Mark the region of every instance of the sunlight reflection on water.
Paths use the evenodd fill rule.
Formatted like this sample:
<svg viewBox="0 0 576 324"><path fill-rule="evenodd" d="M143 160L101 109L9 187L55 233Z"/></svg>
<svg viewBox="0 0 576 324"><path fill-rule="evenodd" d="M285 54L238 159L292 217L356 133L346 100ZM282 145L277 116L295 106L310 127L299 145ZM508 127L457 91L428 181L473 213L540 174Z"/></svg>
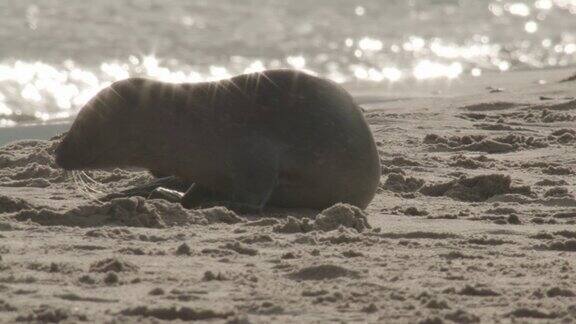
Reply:
<svg viewBox="0 0 576 324"><path fill-rule="evenodd" d="M235 73L246 73L259 72L271 67L259 60L253 61L244 68L237 68L233 72L223 66L210 66L203 72L184 69L172 69L161 64L161 60L152 55L139 57L133 55L125 62L103 62L98 70L93 71L79 67L73 62L69 60L59 67L40 62L17 62L0 64L0 126L12 126L19 122L46 121L70 118L93 96L113 82L135 76L150 77L161 81L175 83L215 81L232 77ZM339 83L355 80L398 82L405 77L411 77L421 80L440 78L456 79L463 71L461 63L444 64L423 60L410 71L402 71L396 67L368 68L363 65L350 65L350 71L341 71L334 69L327 76ZM307 60L303 55L287 57L283 66L303 70L312 74L319 74L307 68ZM457 49L452 49L453 54L446 54L446 57L458 58L459 54ZM376 46L363 44L371 48L376 51ZM33 111L27 111L25 107L34 107ZM281 66L276 62L272 66L277 68Z"/></svg>
<svg viewBox="0 0 576 324"><path fill-rule="evenodd" d="M131 77L148 77L167 82L198 82L220 80L238 74L277 68L295 68L328 78L340 83L361 81L392 84L415 80L421 82L436 79L448 82L466 75L477 77L489 71L565 66L576 64L576 34L575 30L576 0L499 0L483 1L461 0L429 1L391 1L385 6L377 0L358 0L347 6L326 7L330 15L322 22L325 12L313 6L303 13L298 5L277 0L251 8L225 1L227 10L248 10L261 20L270 15L273 19L235 31L230 39L221 39L226 34L217 34L220 22L218 12L205 11L212 6L193 2L186 12L166 11L169 6L160 6L156 8L172 15L179 28L191 32L182 38L176 27L166 27L166 33L178 33L160 55L110 55L104 45L102 54L97 43L95 51L83 50L84 41L90 41L89 37L81 37L76 45L66 38L58 40L78 57L94 54L89 64L67 59L51 45L49 52L33 51L39 59L48 56L50 60L23 59L15 55L0 59L0 127L29 123L56 121L73 117L82 106L100 90L115 81ZM29 4L24 6L28 36L46 35L47 7L27 0ZM109 41L123 49L117 53L138 53L115 34L107 34L106 25L95 25L95 31L105 30L91 42ZM122 5L118 11L126 29L138 23L142 12L135 11L134 16L127 16ZM147 6L146 1L134 0L132 6L138 10ZM214 42L201 42L207 38L224 42L213 51ZM110 1L104 1L97 9L108 10ZM193 54L188 55L187 41L193 44ZM74 18L80 13L67 6ZM144 40L156 41L152 35ZM191 41L186 37L198 37ZM200 63L189 64L199 59Z"/></svg>

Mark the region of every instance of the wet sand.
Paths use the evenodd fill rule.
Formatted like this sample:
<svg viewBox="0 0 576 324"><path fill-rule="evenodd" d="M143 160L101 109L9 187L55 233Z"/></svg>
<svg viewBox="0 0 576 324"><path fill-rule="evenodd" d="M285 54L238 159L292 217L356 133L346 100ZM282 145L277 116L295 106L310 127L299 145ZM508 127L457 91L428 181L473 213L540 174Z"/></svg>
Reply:
<svg viewBox="0 0 576 324"><path fill-rule="evenodd" d="M346 205L337 205L324 211L298 210L268 210L262 215L237 215L223 208L187 210L166 201L131 198L97 204L98 192L113 192L150 181L147 172L122 170L86 172L95 182L87 187L75 182L55 167L52 155L55 143L47 140L24 140L0 147L0 322L27 321L155 322L165 320L206 320L231 323L306 322L466 323L487 322L576 322L576 81L560 82L574 71L551 70L487 75L480 78L390 87L355 85L347 86L363 106L379 147L383 173L379 192L365 213Z"/></svg>

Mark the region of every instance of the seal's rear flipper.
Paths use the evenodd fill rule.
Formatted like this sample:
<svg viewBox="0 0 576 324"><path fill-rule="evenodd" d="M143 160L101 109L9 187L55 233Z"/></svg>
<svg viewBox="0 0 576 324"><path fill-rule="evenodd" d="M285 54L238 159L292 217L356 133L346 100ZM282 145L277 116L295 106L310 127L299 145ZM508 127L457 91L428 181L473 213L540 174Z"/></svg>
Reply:
<svg viewBox="0 0 576 324"><path fill-rule="evenodd" d="M117 198L123 198L136 196L140 196L148 198L159 193L157 189L162 188L168 189L172 191L184 192L190 187L191 183L187 181L182 180L173 176L167 177L156 179L149 183L144 185L128 189L120 192L107 195L101 200L106 201Z"/></svg>

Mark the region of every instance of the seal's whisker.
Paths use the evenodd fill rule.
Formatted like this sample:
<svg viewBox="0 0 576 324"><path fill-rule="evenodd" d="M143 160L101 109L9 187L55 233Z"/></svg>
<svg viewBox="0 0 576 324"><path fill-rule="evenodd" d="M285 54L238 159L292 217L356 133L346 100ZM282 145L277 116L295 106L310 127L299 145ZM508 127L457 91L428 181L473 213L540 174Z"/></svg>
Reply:
<svg viewBox="0 0 576 324"><path fill-rule="evenodd" d="M89 176L84 170L79 173L79 177L87 190L93 192L88 192L88 193L92 200L99 204L103 204L103 202L94 194L99 194L103 195L107 193L101 189L105 186L104 185L98 182ZM101 188L95 188L90 185L91 184L86 183L87 180L92 183L93 186L99 187Z"/></svg>
<svg viewBox="0 0 576 324"><path fill-rule="evenodd" d="M101 202L96 195L92 192L90 192L90 190L94 190L88 186L84 180L80 175L80 173L76 171L72 171L72 175L77 188L82 195L82 196L95 202L98 204L102 204L102 200Z"/></svg>
<svg viewBox="0 0 576 324"><path fill-rule="evenodd" d="M80 178L77 171L73 171L73 177L77 188L80 192L82 195L86 197L88 193L87 188L86 190L85 185L83 182Z"/></svg>
<svg viewBox="0 0 576 324"><path fill-rule="evenodd" d="M87 190L94 193L102 193L101 191L93 187L86 181L86 177L88 177L82 170L78 175L80 180L84 186L86 190Z"/></svg>
<svg viewBox="0 0 576 324"><path fill-rule="evenodd" d="M106 193L105 191L106 186L105 186L101 183L95 180L86 173L87 172L82 171L81 174L84 178L84 180L89 182L92 187L91 188L95 191L102 194Z"/></svg>
<svg viewBox="0 0 576 324"><path fill-rule="evenodd" d="M87 180L94 184L95 185L104 188L105 186L101 183L97 181L87 174L86 172L82 171L82 174L85 178Z"/></svg>
<svg viewBox="0 0 576 324"><path fill-rule="evenodd" d="M65 181L69 181L72 180L72 176L70 171L66 170L64 170L64 179Z"/></svg>
<svg viewBox="0 0 576 324"><path fill-rule="evenodd" d="M93 179L87 174L83 172L81 174L85 182L86 181L92 188L97 187L99 190L103 187L102 184L97 181Z"/></svg>
<svg viewBox="0 0 576 324"><path fill-rule="evenodd" d="M72 179L73 180L76 187L76 188L80 188L79 187L76 176L73 170L70 174L69 174Z"/></svg>
<svg viewBox="0 0 576 324"><path fill-rule="evenodd" d="M72 176L75 183L77 189L81 194L83 196L86 198L91 198L90 195L90 194L83 185L82 181L80 180L77 172L76 171L72 171Z"/></svg>
<svg viewBox="0 0 576 324"><path fill-rule="evenodd" d="M73 181L75 185L76 188L78 188L78 183L76 181L76 177L75 179L74 172L72 171L66 171L66 181Z"/></svg>

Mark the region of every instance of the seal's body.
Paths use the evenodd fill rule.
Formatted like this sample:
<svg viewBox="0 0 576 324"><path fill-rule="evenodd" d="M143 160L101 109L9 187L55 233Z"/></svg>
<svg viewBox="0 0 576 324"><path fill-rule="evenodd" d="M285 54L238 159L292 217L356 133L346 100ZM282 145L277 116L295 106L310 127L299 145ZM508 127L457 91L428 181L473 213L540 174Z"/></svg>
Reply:
<svg viewBox="0 0 576 324"><path fill-rule="evenodd" d="M241 75L224 81L189 84L172 84L137 78L120 81L103 90L83 108L56 151L56 162L67 170L130 166L147 168L155 174L176 177L194 184L183 197L182 204L187 207L194 207L206 199L224 202L235 209L261 210L265 204L282 207L325 208L339 202L346 202L364 209L373 198L380 179L380 164L374 140L360 109L345 90L333 82L292 70L271 70L265 72Z"/></svg>

